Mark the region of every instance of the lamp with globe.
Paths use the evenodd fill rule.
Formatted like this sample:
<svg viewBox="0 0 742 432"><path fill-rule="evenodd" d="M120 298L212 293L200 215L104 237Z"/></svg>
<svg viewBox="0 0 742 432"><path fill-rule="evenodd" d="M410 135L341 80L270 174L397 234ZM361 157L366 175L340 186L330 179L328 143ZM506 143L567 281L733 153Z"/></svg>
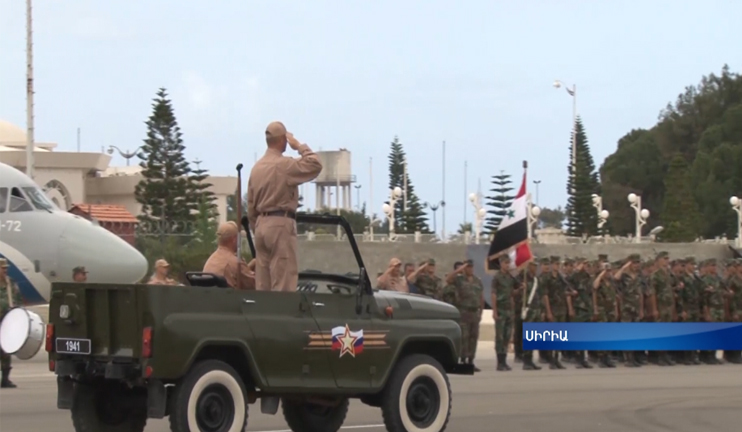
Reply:
<svg viewBox="0 0 742 432"><path fill-rule="evenodd" d="M642 209L641 204L641 197L631 192L627 198L629 202L631 207L635 210L636 215L635 224L635 236L634 243L641 243L641 239L642 235L641 232L642 226L644 226L647 222L648 217L650 216L650 212L646 209Z"/></svg>

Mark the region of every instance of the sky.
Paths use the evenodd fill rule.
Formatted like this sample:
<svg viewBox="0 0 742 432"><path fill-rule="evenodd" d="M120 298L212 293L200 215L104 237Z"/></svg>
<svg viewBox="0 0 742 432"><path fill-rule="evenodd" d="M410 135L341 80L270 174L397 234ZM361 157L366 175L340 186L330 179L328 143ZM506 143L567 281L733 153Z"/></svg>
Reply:
<svg viewBox="0 0 742 432"><path fill-rule="evenodd" d="M480 186L486 196L491 176L504 172L513 175L514 187L520 186L523 160L528 160L528 189L541 207L565 205L573 100L563 88L553 88L554 79L577 87L577 113L582 117L597 166L616 149L617 140L631 129L655 125L660 110L686 88L727 63L736 72L742 67L739 51L741 4L738 0L510 1L377 0L241 1L150 0L146 1L37 0L34 4L35 137L38 142L57 142L59 151L76 151L78 127L82 151L96 152L110 145L132 151L142 144L153 97L161 86L169 91L184 136L187 156L215 175L234 175L238 160L248 167L265 151L264 130L269 121L282 120L296 137L316 150L349 149L362 200L377 214L388 193L388 154L391 140L397 135L406 150L411 181L422 202L440 202L445 191L447 232L454 231L463 220L472 221L474 210L466 196ZM25 128L26 21L24 0L0 0L0 118ZM314 204L314 186L305 188L305 203ZM442 142L446 142L444 185ZM440 232L443 217L439 209L437 219ZM125 165L117 155L111 163Z"/></svg>

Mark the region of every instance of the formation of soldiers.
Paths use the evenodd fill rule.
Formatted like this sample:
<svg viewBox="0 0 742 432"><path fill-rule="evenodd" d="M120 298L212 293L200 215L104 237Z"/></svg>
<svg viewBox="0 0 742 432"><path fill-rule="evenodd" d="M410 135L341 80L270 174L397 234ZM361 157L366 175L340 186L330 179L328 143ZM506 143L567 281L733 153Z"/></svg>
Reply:
<svg viewBox="0 0 742 432"><path fill-rule="evenodd" d="M402 262L396 258L392 258L387 271L378 274L377 287L380 289L415 293L454 305L461 314L460 324L462 333L461 363L474 365L479 337L479 326L485 305L482 281L475 274L472 260L461 261L454 264L453 271L441 279L436 273L436 263L434 259L423 261L416 266L411 263L407 263L402 270ZM475 365L475 371L481 371Z"/></svg>
<svg viewBox="0 0 742 432"><path fill-rule="evenodd" d="M509 341L512 334L516 362L522 362L525 370L541 369L533 360L533 353L523 350L521 308L527 307L526 322L738 322L742 319L742 260L728 260L720 264L715 258L698 262L692 257L670 261L668 252L660 252L653 260L644 261L636 254L619 261L609 262L607 255L600 255L598 260L590 261L583 258L564 259L554 256L531 262L523 276L516 277L509 271L499 271L492 281L492 303L496 329L497 371L512 370L506 361ZM711 364L722 364L715 351L665 352L621 352L539 351L539 362L549 364L550 369L565 369L563 362L573 362L577 368L592 368L591 363L597 363L600 367L613 368L619 360L629 367L638 367L651 363L661 366ZM728 363L742 364L742 351L725 351L723 357ZM510 269L510 257L500 257L500 269ZM530 293L537 279L536 291L528 305L523 297Z"/></svg>

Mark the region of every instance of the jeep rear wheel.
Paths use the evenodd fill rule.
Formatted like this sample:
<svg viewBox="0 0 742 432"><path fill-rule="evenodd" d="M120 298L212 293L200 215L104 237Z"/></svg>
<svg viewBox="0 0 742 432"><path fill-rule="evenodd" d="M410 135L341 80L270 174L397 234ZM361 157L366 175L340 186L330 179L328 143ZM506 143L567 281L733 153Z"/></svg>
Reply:
<svg viewBox="0 0 742 432"><path fill-rule="evenodd" d="M337 432L342 426L346 418L349 406L349 399L343 398L338 405L331 407L284 399L282 401L282 408L285 419L290 429L294 432Z"/></svg>
<svg viewBox="0 0 742 432"><path fill-rule="evenodd" d="M246 429L247 419L246 391L244 385L236 371L226 363L215 360L205 360L194 365L185 377L177 385L170 401L170 427L172 432L242 432Z"/></svg>
<svg viewBox="0 0 742 432"><path fill-rule="evenodd" d="M385 388L381 406L385 426L389 432L441 432L445 430L449 419L452 399L448 377L439 362L427 355L412 355L401 360L395 368Z"/></svg>
<svg viewBox="0 0 742 432"><path fill-rule="evenodd" d="M92 385L76 384L74 388L73 403L71 409L71 415L74 428L76 432L143 432L147 421L146 398L136 394L134 390L128 388L116 382L107 382L102 380Z"/></svg>

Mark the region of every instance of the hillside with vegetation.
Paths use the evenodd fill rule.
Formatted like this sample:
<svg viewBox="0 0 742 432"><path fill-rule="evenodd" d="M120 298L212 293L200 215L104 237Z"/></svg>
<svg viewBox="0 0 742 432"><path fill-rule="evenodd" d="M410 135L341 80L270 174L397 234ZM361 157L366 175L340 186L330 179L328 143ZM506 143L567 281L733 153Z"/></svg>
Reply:
<svg viewBox="0 0 742 432"><path fill-rule="evenodd" d="M742 76L729 70L725 65L719 75L711 74L703 78L698 86L688 86L673 104L669 104L660 114L657 124L649 130L636 129L629 132L619 140L616 151L606 158L600 169L601 191L604 207L610 210L610 232L616 236L634 233L635 211L628 206L627 195L632 192L642 197L642 206L652 212L644 232L660 224L665 228L661 236L666 241L685 241L698 237L711 238L724 235L736 237L736 216L729 203L730 196L742 196Z"/></svg>

